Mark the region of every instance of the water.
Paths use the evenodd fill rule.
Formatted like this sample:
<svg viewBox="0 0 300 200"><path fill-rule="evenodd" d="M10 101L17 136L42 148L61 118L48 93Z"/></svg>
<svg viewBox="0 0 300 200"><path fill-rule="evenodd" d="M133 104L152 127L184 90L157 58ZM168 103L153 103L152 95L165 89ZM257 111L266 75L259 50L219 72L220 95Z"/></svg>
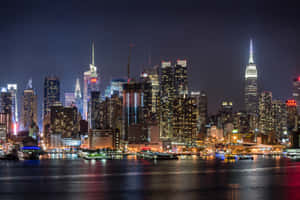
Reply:
<svg viewBox="0 0 300 200"><path fill-rule="evenodd" d="M65 160L51 160L29 161L0 161L0 199L26 199L35 200L39 199L65 200L70 199L74 200L113 199L175 199L256 199L300 199L300 163L296 162L292 162L283 158L276 157L272 158L259 158L253 161L240 161L233 163L226 163L222 161L210 160L205 161L199 160L159 161L156 162L144 160L109 160L105 161Z"/></svg>

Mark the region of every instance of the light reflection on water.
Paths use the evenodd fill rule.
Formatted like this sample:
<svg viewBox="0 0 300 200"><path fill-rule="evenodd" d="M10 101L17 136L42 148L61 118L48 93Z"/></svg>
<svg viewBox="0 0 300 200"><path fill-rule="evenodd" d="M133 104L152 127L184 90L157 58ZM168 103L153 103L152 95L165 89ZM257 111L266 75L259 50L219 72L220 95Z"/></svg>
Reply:
<svg viewBox="0 0 300 200"><path fill-rule="evenodd" d="M204 160L196 159L165 161L155 161L130 159L122 160L109 160L89 161L80 159L70 160L53 160L49 159L45 160L16 162L0 161L0 199L38 199L45 197L52 199L149 199L260 199L283 199L287 195L296 195L296 191L300 189L300 164L296 162L291 162L282 158L264 158L259 157L253 161L246 160L232 163L228 163L218 160Z"/></svg>

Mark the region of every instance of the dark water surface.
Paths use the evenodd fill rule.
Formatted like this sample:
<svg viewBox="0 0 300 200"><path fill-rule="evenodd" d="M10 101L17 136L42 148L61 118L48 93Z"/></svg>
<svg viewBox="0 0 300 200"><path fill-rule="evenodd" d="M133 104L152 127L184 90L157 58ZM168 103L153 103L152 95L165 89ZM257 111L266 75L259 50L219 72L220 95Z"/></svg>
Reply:
<svg viewBox="0 0 300 200"><path fill-rule="evenodd" d="M47 199L58 200L66 200L70 199L74 200L111 199L170 199L174 200L181 199L263 199L300 199L300 162L292 162L286 159L277 157L278 158L259 158L253 161L239 161L235 163L226 163L222 161L210 160L206 161L198 160L160 161L156 162L141 160L119 160L95 161L73 160L57 160L23 161L16 162L12 161L0 161L0 200L9 199L14 199L43 200Z"/></svg>

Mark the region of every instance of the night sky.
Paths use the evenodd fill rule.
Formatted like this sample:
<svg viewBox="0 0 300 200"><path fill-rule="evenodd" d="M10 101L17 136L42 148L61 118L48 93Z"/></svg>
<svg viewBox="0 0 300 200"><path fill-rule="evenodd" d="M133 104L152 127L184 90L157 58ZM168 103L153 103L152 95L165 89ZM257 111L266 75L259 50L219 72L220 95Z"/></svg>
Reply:
<svg viewBox="0 0 300 200"><path fill-rule="evenodd" d="M248 61L249 38L253 38L254 42L255 59L259 76L259 89L272 91L274 97L284 100L291 97L292 89L292 79L300 73L300 8L295 1L265 1L260 0L242 1L194 1L184 0L162 1L107 1L74 0L70 1L38 0L15 1L14 0L0 1L0 86L4 86L8 83L18 83L20 96L29 78L33 77L33 87L37 90L39 97L39 106L41 110L43 91L43 80L46 75L57 75L61 80L61 93L74 90L76 77L82 78L82 73L87 70L90 62L90 41L95 40L95 61L101 73L101 85L102 91L111 79L125 76L129 44L135 44L132 53L132 74L136 76L148 65L148 58L151 54L151 65L160 64L161 60L170 60L174 61L179 58L188 60L189 83L191 90L203 90L208 92L210 112L215 112L220 102L224 99L234 100L236 110L241 108L243 100L243 81L245 68Z"/></svg>

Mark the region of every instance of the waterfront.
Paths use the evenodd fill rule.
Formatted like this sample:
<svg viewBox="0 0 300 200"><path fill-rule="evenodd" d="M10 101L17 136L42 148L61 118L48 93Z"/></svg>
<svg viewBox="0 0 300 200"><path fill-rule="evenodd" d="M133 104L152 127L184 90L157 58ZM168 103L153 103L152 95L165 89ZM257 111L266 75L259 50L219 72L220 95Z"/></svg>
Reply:
<svg viewBox="0 0 300 200"><path fill-rule="evenodd" d="M87 161L79 159L71 160L48 160L26 161L0 161L0 199L7 199L110 199L299 199L300 179L300 163L296 162L292 162L287 159L278 157L264 158L260 157L252 161L248 160L231 163L227 163L213 159L211 160L195 160L159 161L155 162L146 160L111 160Z"/></svg>

